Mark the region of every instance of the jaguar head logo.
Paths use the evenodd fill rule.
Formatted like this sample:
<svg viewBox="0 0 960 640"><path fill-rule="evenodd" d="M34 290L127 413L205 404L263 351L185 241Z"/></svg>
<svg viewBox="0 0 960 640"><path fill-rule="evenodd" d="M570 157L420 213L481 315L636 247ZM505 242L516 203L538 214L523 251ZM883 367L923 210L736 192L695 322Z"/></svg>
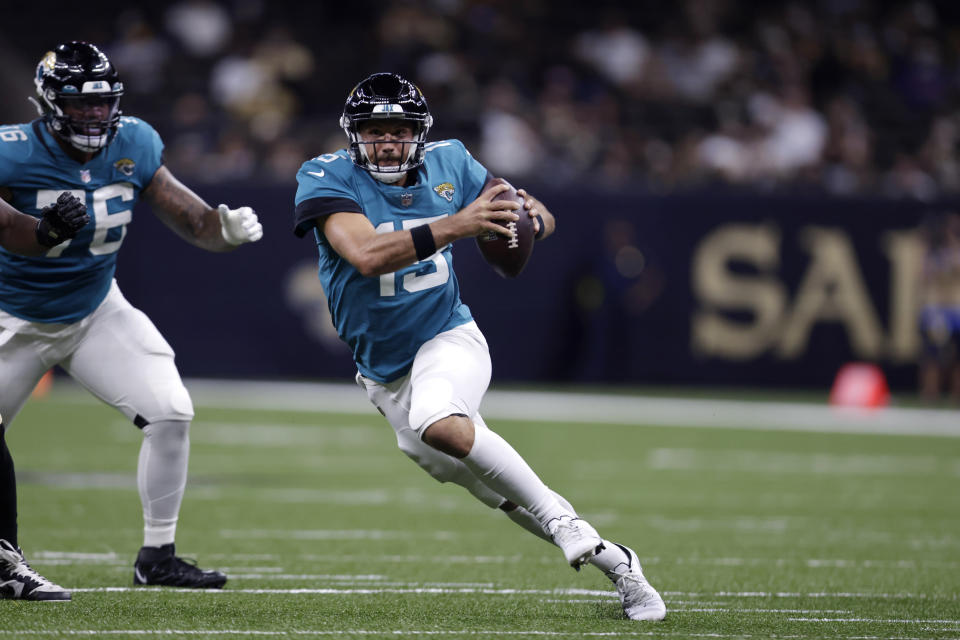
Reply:
<svg viewBox="0 0 960 640"><path fill-rule="evenodd" d="M122 158L114 163L114 167L124 175L129 177L133 175L135 164L131 159L127 158Z"/></svg>
<svg viewBox="0 0 960 640"><path fill-rule="evenodd" d="M441 184L434 187L434 191L440 196L447 200L448 202L452 202L453 197L455 192L455 188L450 182L446 182Z"/></svg>

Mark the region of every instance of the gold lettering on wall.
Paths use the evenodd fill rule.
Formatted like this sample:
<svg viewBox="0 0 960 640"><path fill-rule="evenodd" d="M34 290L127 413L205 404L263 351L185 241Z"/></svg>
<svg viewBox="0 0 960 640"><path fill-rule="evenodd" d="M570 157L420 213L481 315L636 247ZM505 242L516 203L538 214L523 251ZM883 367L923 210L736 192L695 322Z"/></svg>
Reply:
<svg viewBox="0 0 960 640"><path fill-rule="evenodd" d="M919 234L915 229L885 232L883 239L883 249L890 262L890 292L889 327L890 331L888 349L890 358L896 362L909 362L915 360L920 349L920 337L918 324L919 290L923 258L923 245Z"/></svg>
<svg viewBox="0 0 960 640"><path fill-rule="evenodd" d="M765 352L776 338L787 296L785 288L775 275L779 265L779 231L771 225L727 224L714 231L703 240L694 256L692 270L692 287L702 306L694 315L692 325L692 347L695 353L737 360L753 359ZM751 265L759 274L740 274L730 271L730 263L735 261ZM732 320L724 315L723 311L747 311L753 318L748 321Z"/></svg>
<svg viewBox="0 0 960 640"><path fill-rule="evenodd" d="M882 354L883 332L856 260L855 252L846 233L838 229L808 227L801 230L800 241L810 254L811 261L798 290L793 308L788 316L777 352L781 358L794 359L807 349L811 328L820 321L837 322L845 326L853 351L857 356L868 359L878 358Z"/></svg>
<svg viewBox="0 0 960 640"><path fill-rule="evenodd" d="M772 224L728 223L717 228L702 239L692 256L691 285L697 305L691 320L691 349L697 355L743 361L770 354L785 360L800 359L809 347L811 333L818 324L829 323L844 328L854 357L871 360L886 358L903 363L914 359L919 350L916 297L921 247L915 230L889 231L884 235L881 248L890 262L889 274L869 274L871 278L889 277L888 336L870 294L849 234L841 228L809 226L787 240L803 248L810 258L793 297L780 277L782 242L780 231Z"/></svg>

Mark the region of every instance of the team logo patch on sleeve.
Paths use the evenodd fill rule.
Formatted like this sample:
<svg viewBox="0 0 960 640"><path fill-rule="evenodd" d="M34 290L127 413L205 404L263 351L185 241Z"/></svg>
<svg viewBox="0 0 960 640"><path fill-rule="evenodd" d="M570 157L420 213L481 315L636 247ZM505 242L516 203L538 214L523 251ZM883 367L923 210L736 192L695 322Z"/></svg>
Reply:
<svg viewBox="0 0 960 640"><path fill-rule="evenodd" d="M122 158L114 163L114 167L124 175L129 177L133 175L135 167L135 163L131 159L127 158Z"/></svg>
<svg viewBox="0 0 960 640"><path fill-rule="evenodd" d="M434 191L440 196L444 198L449 202L452 202L455 189L453 185L449 181L441 184L434 187Z"/></svg>

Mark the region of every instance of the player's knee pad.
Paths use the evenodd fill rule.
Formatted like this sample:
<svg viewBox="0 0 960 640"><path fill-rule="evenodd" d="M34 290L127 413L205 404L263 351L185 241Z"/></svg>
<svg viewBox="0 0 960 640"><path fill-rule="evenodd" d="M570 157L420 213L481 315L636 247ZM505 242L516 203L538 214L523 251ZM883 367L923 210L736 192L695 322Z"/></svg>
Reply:
<svg viewBox="0 0 960 640"><path fill-rule="evenodd" d="M454 413L465 413L466 409L457 400L454 396L454 390L449 381L441 378L433 378L423 382L420 388L415 389L411 397L411 404L409 414L409 424L421 436L426 428L433 423Z"/></svg>
<svg viewBox="0 0 960 640"><path fill-rule="evenodd" d="M147 391L134 407L139 419L147 423L170 421L190 422L194 416L194 408L188 391L178 378L165 384L158 384Z"/></svg>
<svg viewBox="0 0 960 640"><path fill-rule="evenodd" d="M474 415L477 411L490 379L490 360L485 341L473 322L442 333L422 345L416 356L410 374L411 391L410 396L409 425L420 433L430 424L452 414Z"/></svg>
<svg viewBox="0 0 960 640"><path fill-rule="evenodd" d="M178 453L189 447L189 421L181 421L167 420L148 424L143 427L144 438L150 438L150 445L159 452Z"/></svg>

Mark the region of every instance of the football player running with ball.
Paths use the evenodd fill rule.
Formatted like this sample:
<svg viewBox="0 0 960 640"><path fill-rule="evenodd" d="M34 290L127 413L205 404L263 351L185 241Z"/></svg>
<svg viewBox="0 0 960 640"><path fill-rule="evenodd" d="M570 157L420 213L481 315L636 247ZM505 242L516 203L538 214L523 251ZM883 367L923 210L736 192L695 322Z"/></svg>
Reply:
<svg viewBox="0 0 960 640"><path fill-rule="evenodd" d="M556 220L543 204L520 189L525 205L492 199L509 187L500 184L482 192L489 173L457 140L425 142L432 120L425 98L417 87L395 74L377 73L360 82L348 96L340 124L349 138L348 148L307 161L297 174L295 233L301 237L312 230L319 249L319 274L339 336L351 347L358 369L357 382L394 429L400 449L438 481L458 483L489 507L502 509L518 525L558 546L572 567L594 564L615 584L627 617L636 620L661 620L666 612L662 598L644 577L637 555L628 547L603 539L564 498L550 489L504 439L487 427L478 410L492 373L486 340L462 302L452 264L451 242L489 232L510 233L497 222L517 220L519 214L532 217L539 238L550 236Z"/></svg>
<svg viewBox="0 0 960 640"><path fill-rule="evenodd" d="M136 477L144 514L144 541L134 565L134 584L205 588L222 588L227 576L183 561L175 555L174 536L187 475L192 402L175 365L173 351L146 315L132 306L121 293L114 278L116 258L137 200L142 196L165 224L189 243L210 251L228 251L262 236L261 226L251 208L213 208L178 181L162 163L162 143L156 131L141 119L120 116L119 102L124 90L117 70L97 47L80 41L60 44L40 60L34 80L40 118L30 123L0 127L0 196L21 212L38 216L68 193L84 201L91 220L70 239L32 257L17 254L18 245L0 249L0 411L9 426L44 373L57 364L98 398L122 412L144 434ZM28 565L18 545L14 465L4 442L0 439L0 596L29 600L70 600L71 593L41 576Z"/></svg>

